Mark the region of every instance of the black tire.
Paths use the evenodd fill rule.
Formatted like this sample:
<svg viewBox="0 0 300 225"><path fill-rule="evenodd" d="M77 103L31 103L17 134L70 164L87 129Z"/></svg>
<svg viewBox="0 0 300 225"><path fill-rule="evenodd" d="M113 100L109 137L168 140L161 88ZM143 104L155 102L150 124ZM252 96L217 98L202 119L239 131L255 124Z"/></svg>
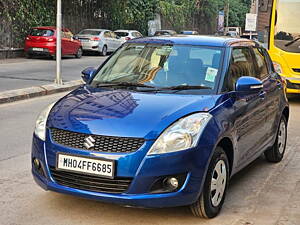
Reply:
<svg viewBox="0 0 300 225"><path fill-rule="evenodd" d="M79 49L78 47L77 53L75 55L76 58L81 58L83 53L83 51L81 47Z"/></svg>
<svg viewBox="0 0 300 225"><path fill-rule="evenodd" d="M101 56L106 56L107 54L107 47L108 46L104 45L100 53Z"/></svg>
<svg viewBox="0 0 300 225"><path fill-rule="evenodd" d="M217 147L214 153L210 162L202 192L199 198L195 203L190 206L190 208L194 216L205 218L211 218L216 217L219 213L223 205L228 185L229 177L229 165L227 155L221 147ZM226 172L225 179L221 178L220 183L223 189L223 194L220 198L216 191L214 195L213 193L214 190L211 189L211 183L213 178L216 174L215 168L220 165L224 170L222 171ZM216 194L218 201L213 203L213 198Z"/></svg>
<svg viewBox="0 0 300 225"><path fill-rule="evenodd" d="M32 57L33 56L29 53L26 53L25 55L27 59L31 59Z"/></svg>
<svg viewBox="0 0 300 225"><path fill-rule="evenodd" d="M55 54L51 56L53 60L56 60L56 54Z"/></svg>
<svg viewBox="0 0 300 225"><path fill-rule="evenodd" d="M267 161L271 162L276 163L280 162L283 158L285 151L286 147L287 133L287 119L282 115L277 131L277 134L275 142L273 146L265 151L264 154L266 158Z"/></svg>

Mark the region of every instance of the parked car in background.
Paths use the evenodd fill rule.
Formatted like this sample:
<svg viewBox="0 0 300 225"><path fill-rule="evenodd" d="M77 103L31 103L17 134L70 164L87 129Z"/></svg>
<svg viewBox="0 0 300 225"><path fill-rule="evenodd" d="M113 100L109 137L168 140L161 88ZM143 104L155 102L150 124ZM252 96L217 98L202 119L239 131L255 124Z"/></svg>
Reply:
<svg viewBox="0 0 300 225"><path fill-rule="evenodd" d="M121 46L122 42L121 38L120 37L116 35L116 33L110 30L102 29L85 29L81 31L74 37L77 39L81 42L82 46L84 52L97 52L101 54L102 56L106 56L108 52L113 52Z"/></svg>
<svg viewBox="0 0 300 225"><path fill-rule="evenodd" d="M181 31L180 34L191 35L196 35L200 34L196 31L190 31L184 30L186 31Z"/></svg>
<svg viewBox="0 0 300 225"><path fill-rule="evenodd" d="M45 26L43 27L36 27L31 29L30 34L26 37L24 50L27 57L30 58L35 55L40 56L52 56L54 59L56 56L56 27L50 26ZM73 55L77 58L81 58L82 54L82 48L81 44L78 40L74 39L71 31L66 28L62 28L62 37L61 41L62 49L62 56L69 55Z"/></svg>
<svg viewBox="0 0 300 225"><path fill-rule="evenodd" d="M285 93L286 83L275 71L267 51L256 42L244 39L185 35L178 36L150 37L129 40L98 69L89 67L82 72L85 84L68 94L57 102L48 106L38 117L32 143L32 171L35 181L44 189L107 202L142 207L170 207L190 205L193 215L208 218L217 216L223 205L230 178L235 174L264 153L267 160L274 163L282 161L285 152L289 114L289 107Z"/></svg>
<svg viewBox="0 0 300 225"><path fill-rule="evenodd" d="M170 36L178 34L175 32L177 31L171 30L157 30L154 34L154 36L163 36L170 35Z"/></svg>
<svg viewBox="0 0 300 225"><path fill-rule="evenodd" d="M133 30L115 30L117 31L113 31L120 37L121 37L122 43L126 42L126 41L136 38L144 37L143 36L139 31Z"/></svg>

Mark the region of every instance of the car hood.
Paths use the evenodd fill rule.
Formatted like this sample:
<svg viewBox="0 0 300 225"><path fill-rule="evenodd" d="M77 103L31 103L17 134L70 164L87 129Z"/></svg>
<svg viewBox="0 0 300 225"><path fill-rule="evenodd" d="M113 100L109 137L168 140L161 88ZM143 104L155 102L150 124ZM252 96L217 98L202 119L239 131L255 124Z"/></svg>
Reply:
<svg viewBox="0 0 300 225"><path fill-rule="evenodd" d="M204 111L208 111L213 108L216 104L218 96L212 95L185 95L164 93L134 92L126 90L118 90L94 88L83 86L72 92L60 100L52 109L48 118L47 126L76 132L100 135L128 137L138 137L148 139L156 139L162 131L175 121L184 116L194 112Z"/></svg>

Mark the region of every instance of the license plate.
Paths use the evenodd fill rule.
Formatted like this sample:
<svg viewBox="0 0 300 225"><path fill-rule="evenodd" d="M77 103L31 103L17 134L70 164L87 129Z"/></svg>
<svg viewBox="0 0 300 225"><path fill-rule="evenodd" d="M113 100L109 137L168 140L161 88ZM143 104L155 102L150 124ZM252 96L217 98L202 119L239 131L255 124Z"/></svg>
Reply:
<svg viewBox="0 0 300 225"><path fill-rule="evenodd" d="M81 42L88 42L90 40L86 39L80 39Z"/></svg>
<svg viewBox="0 0 300 225"><path fill-rule="evenodd" d="M43 51L43 48L32 48L33 51Z"/></svg>
<svg viewBox="0 0 300 225"><path fill-rule="evenodd" d="M58 153L57 156L57 165L56 167L58 170L71 171L84 174L90 174L99 176L104 177L113 178L114 176L114 161L108 160L77 156Z"/></svg>

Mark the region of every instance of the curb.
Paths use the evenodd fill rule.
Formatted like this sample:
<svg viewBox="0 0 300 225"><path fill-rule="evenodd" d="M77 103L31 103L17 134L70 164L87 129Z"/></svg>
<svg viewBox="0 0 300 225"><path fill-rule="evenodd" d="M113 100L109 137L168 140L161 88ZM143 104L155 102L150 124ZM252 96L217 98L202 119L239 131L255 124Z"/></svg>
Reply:
<svg viewBox="0 0 300 225"><path fill-rule="evenodd" d="M0 104L8 103L17 101L36 97L40 96L49 95L61 92L72 90L78 87L84 83L80 80L73 80L75 81L66 82L62 85L52 84L45 85L26 88L1 92L0 93Z"/></svg>

